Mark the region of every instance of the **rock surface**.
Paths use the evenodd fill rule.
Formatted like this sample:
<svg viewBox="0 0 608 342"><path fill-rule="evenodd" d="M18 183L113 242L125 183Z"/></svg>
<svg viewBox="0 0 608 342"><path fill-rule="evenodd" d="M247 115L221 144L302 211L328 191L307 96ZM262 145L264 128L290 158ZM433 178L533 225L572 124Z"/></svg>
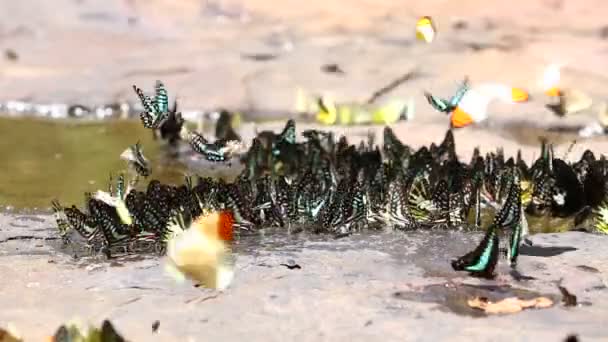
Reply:
<svg viewBox="0 0 608 342"><path fill-rule="evenodd" d="M530 239L532 245L523 248L518 267L519 273L536 279L516 281L504 269L494 281L479 280L451 270L449 261L471 249L480 238L479 234L454 232L378 233L362 234L339 240L329 240L321 236L290 235L269 233L241 240L236 246L237 263L234 283L223 293L195 288L189 283L179 285L164 273L162 258L102 260L74 259L60 248L54 232L54 222L50 216L2 215L0 220L0 320L1 324L13 323L28 341L40 341L65 321L75 317L96 324L107 318L111 319L120 332L133 341L286 341L377 341L432 340L468 341L474 340L515 341L537 340L561 341L569 334L578 334L581 341L602 341L607 337L608 295L606 288L608 269L607 237L578 232L533 235ZM496 299L517 295L524 297L547 296L556 302L550 309L528 310L512 315L486 317L466 306L466 299L476 294ZM567 307L562 303L558 283L577 296L579 306ZM288 269L281 263L301 265L300 269ZM152 334L152 323L160 321L158 332Z"/></svg>
<svg viewBox="0 0 608 342"><path fill-rule="evenodd" d="M473 82L500 82L530 89L534 102L521 106L494 104L492 110L494 116L516 117L541 124L553 116L545 107L539 83L542 69L547 63L567 63L562 76L565 85L590 93L596 101L608 98L605 58L608 47L603 25L606 3L599 0L580 2L551 1L533 2L518 0L505 3L470 0L453 3L439 0L417 1L370 0L308 1L283 1L279 7L271 0L240 1L162 0L56 0L52 5L43 0L0 3L0 11L7 14L0 26L0 76L0 100L27 99L44 102L65 101L86 104L101 104L115 100L136 100L131 84L150 89L159 77L165 82L172 96L178 95L180 108L213 109L219 106L274 111L280 114L294 109L297 86L313 92L330 92L338 101L364 101L374 91L413 68L419 69L421 76L404 84L386 97L414 97L417 105L417 122L444 122L444 116L433 111L423 98L423 89L447 97L467 74ZM432 15L438 28L437 38L431 45L415 41L415 21L422 15ZM322 65L337 63L345 74L330 74L322 71Z"/></svg>

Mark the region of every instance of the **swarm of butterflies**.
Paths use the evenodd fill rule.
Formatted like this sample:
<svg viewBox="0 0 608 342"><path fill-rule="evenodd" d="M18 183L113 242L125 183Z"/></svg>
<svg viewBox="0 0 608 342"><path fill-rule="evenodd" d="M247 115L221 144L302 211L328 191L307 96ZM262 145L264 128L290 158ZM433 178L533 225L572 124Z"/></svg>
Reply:
<svg viewBox="0 0 608 342"><path fill-rule="evenodd" d="M121 156L129 165L131 180L122 175L111 181L107 192L86 193L84 209L64 207L57 201L52 201L60 233L68 241L73 230L82 236L92 251L102 251L108 255L118 252L134 253L145 251L164 253L172 226L188 227L188 223L208 212L229 213L235 237L270 227L279 227L291 232L306 230L339 238L365 229L402 231L452 229L484 229L486 234L476 249L452 262L453 269L491 278L499 260L505 260L511 267L515 267L521 243L528 232L527 216L572 217L577 225L585 224L593 230L608 233L608 162L604 156L598 157L587 150L579 161L571 163L554 156L552 145L542 144L540 157L529 166L519 155L507 159L501 149L482 155L477 148L469 162L458 160L452 131L448 129L443 142L415 149L401 142L390 127L384 127L382 146L375 144L373 134L357 145L349 143L345 136L337 137L331 132L307 129L298 140L295 120L288 120L282 132L262 131L254 138L247 152L243 156L232 155L226 147L228 142L240 140L227 119L219 121L216 133L222 136L211 143L196 131L186 134L179 114L168 110L166 92L161 82L156 83L156 96L153 100L135 87L146 109L140 116L145 127L160 131L167 122L171 129L165 129L166 139L186 140L193 150L209 160L220 163L236 159L244 164L242 172L232 181L196 176L187 176L183 185L169 185L150 179L145 189L139 190L136 182L151 175L151 168L139 144L129 147ZM495 214L491 224L483 224L482 212Z"/></svg>

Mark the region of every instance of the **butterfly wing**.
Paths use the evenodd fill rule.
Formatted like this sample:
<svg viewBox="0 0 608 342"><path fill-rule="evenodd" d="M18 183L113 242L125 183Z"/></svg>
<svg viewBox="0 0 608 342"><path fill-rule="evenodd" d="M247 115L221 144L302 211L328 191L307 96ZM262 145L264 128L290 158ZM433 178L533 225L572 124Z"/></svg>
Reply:
<svg viewBox="0 0 608 342"><path fill-rule="evenodd" d="M468 81L469 80L465 79L460 86L457 91L455 95L451 98L449 102L452 107L456 107L460 102L469 89Z"/></svg>
<svg viewBox="0 0 608 342"><path fill-rule="evenodd" d="M207 149L207 145L208 143L206 139L200 134L196 132L191 132L190 135L189 142L194 151L200 154L204 154Z"/></svg>
<svg viewBox="0 0 608 342"><path fill-rule="evenodd" d="M138 96L144 108L144 111L140 113L140 118L145 128L157 128L159 124L158 108L153 100L149 96L145 95L141 89L134 85L133 86L134 90Z"/></svg>
<svg viewBox="0 0 608 342"><path fill-rule="evenodd" d="M154 102L159 113L168 113L169 111L168 97L166 89L164 85L161 81L157 80L156 82L155 89L155 100Z"/></svg>
<svg viewBox="0 0 608 342"><path fill-rule="evenodd" d="M493 278L494 274L494 270L498 262L499 250L499 242L496 227L492 225L487 230L484 237L478 246L472 251L457 259L452 261L452 266L455 271L467 271L476 276L487 278Z"/></svg>
<svg viewBox="0 0 608 342"><path fill-rule="evenodd" d="M141 89L134 85L133 86L134 90L138 96L146 112L155 113L156 111L156 107L154 104L154 102L149 96L145 95Z"/></svg>
<svg viewBox="0 0 608 342"><path fill-rule="evenodd" d="M204 156L205 159L212 162L222 162L227 160L227 156L225 152L225 143L217 141L214 143L208 143L206 139L202 135L192 131L191 139L190 137L189 142L194 151Z"/></svg>
<svg viewBox="0 0 608 342"><path fill-rule="evenodd" d="M286 124L286 125L279 137L279 141L281 141L290 144L295 144L296 142L296 134L295 121L291 118Z"/></svg>
<svg viewBox="0 0 608 342"><path fill-rule="evenodd" d="M453 108L449 102L448 101L435 96L427 92L424 93L424 94L429 104L436 110L445 113L450 113Z"/></svg>

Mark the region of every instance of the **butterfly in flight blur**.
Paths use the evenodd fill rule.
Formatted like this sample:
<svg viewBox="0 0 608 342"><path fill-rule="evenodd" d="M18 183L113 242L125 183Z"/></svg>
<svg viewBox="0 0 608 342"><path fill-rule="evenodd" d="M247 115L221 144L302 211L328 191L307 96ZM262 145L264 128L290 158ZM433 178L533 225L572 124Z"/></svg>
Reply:
<svg viewBox="0 0 608 342"><path fill-rule="evenodd" d="M145 110L140 114L140 118L144 126L144 127L154 129L159 128L165 120L166 121L169 117L170 112L169 110L168 97L167 92L163 83L157 80L155 87L155 96L152 98L144 93L141 89L134 85L133 88L140 100Z"/></svg>
<svg viewBox="0 0 608 342"><path fill-rule="evenodd" d="M457 93L448 100L437 97L427 92L424 93L427 100L436 110L447 114L451 113L458 105L462 99L469 89L468 79L465 79L461 84L456 92Z"/></svg>

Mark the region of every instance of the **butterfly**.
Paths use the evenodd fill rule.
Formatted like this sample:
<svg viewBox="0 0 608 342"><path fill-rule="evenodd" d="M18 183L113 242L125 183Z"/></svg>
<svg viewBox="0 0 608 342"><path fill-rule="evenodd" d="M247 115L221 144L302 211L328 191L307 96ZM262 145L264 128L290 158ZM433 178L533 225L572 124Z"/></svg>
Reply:
<svg viewBox="0 0 608 342"><path fill-rule="evenodd" d="M457 271L467 271L474 275L488 278L492 278L494 274L494 270L498 262L499 252L499 240L497 232L497 228L495 225L491 225L487 230L483 239L480 243L474 250L451 262L452 268Z"/></svg>
<svg viewBox="0 0 608 342"><path fill-rule="evenodd" d="M167 92L163 83L157 80L155 87L155 95L153 99L147 95L143 93L143 91L135 85L132 86L138 96L145 110L140 114L140 118L144 126L144 127L154 129L159 128L165 120L166 121L169 117L169 108Z"/></svg>
<svg viewBox="0 0 608 342"><path fill-rule="evenodd" d="M56 342L91 342L95 341L104 342L124 342L126 341L116 330L109 320L104 320L101 328L94 328L90 327L87 329L80 324L74 321L60 326L52 337L49 337L49 341Z"/></svg>
<svg viewBox="0 0 608 342"><path fill-rule="evenodd" d="M431 43L434 39L436 34L436 27L431 17L427 16L419 18L416 24L416 38L427 43Z"/></svg>
<svg viewBox="0 0 608 342"><path fill-rule="evenodd" d="M93 217L82 212L75 206L69 207L62 207L58 200L53 200L52 205L60 234L65 238L71 229L75 230L90 243L95 238L100 231L98 228L97 223Z"/></svg>
<svg viewBox="0 0 608 342"><path fill-rule="evenodd" d="M227 141L222 139L217 140L212 143L205 139L203 135L194 131L190 131L183 127L181 135L190 145L193 150L199 154L203 155L206 160L213 162L224 162L230 160L234 154L239 153L242 149L242 144L237 141Z"/></svg>
<svg viewBox="0 0 608 342"><path fill-rule="evenodd" d="M131 146L124 151L120 156L121 159L126 160L129 166L136 171L137 175L144 177L148 177L151 173L151 168L148 159L143 155L143 151L141 147L140 142L135 143L137 144Z"/></svg>
<svg viewBox="0 0 608 342"><path fill-rule="evenodd" d="M585 93L579 90L573 89L565 89L560 91L558 97L558 102L556 103L547 104L546 108L552 111L556 116L563 117L567 115L582 112L591 108L593 102L591 97Z"/></svg>
<svg viewBox="0 0 608 342"><path fill-rule="evenodd" d="M455 95L449 100L443 99L435 96L427 92L424 93L427 100L436 110L447 114L451 113L458 105L464 96L470 88L468 82L468 78L465 78L457 90Z"/></svg>
<svg viewBox="0 0 608 342"><path fill-rule="evenodd" d="M282 150L288 146L296 144L296 133L295 120L291 119L287 121L286 125L281 133L277 136L275 142L271 145L273 145L272 150L273 155L277 156L281 154Z"/></svg>
<svg viewBox="0 0 608 342"><path fill-rule="evenodd" d="M182 282L188 278L205 287L214 289L223 290L231 284L234 274L230 246L226 240L232 239L232 216L224 212L209 212L194 218L185 217L179 212L175 212L167 227L168 234L167 239L167 262L164 269L177 281Z"/></svg>
<svg viewBox="0 0 608 342"><path fill-rule="evenodd" d="M454 270L461 271L467 271L474 275L489 278L494 277L494 270L498 262L501 249L500 247L499 234L501 232L509 234L507 243L508 249L504 251L508 260L512 267L514 267L519 253L519 248L522 238L526 233L526 223L522 221L521 200L521 192L519 178L514 170L510 177L510 183L509 194L501 209L494 218L493 222L487 229L484 237L478 246L472 251L457 259L452 261L452 266Z"/></svg>

